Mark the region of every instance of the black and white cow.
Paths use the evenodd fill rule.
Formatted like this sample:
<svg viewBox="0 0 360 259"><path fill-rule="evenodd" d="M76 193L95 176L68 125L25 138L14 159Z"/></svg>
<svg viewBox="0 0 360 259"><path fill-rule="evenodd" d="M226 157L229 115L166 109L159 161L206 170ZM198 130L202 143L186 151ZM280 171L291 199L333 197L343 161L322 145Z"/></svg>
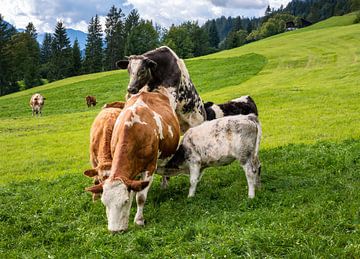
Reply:
<svg viewBox="0 0 360 259"><path fill-rule="evenodd" d="M117 66L122 69L128 69L130 80L128 86L128 92L131 94L137 94L145 85L148 91L152 91L160 86L164 87L175 97L177 105L176 112L179 119L182 132L185 132L188 128L196 126L206 120L206 114L203 103L191 80L187 69L183 60L178 57L169 47L164 46L140 55L133 55L128 58L128 60L122 60L117 62Z"/></svg>
<svg viewBox="0 0 360 259"><path fill-rule="evenodd" d="M260 187L260 171L259 148L262 131L260 123L256 115L255 114L243 115L229 116L205 122L198 126L191 128L186 132L178 149L175 154L168 162L164 168L159 168L157 173L167 176L176 175L180 173L190 173L190 187L188 197L192 197L195 195L196 187L201 177L203 169L210 166L223 165L229 164L237 159L245 172L248 184L248 198L255 198L255 187Z"/></svg>
<svg viewBox="0 0 360 259"><path fill-rule="evenodd" d="M227 116L236 115L243 114L241 115L246 115L252 113L253 113L258 116L258 112L257 107L254 101L251 97L247 95L248 96L242 96L225 103L219 104L215 104L212 102L208 102L204 103L205 111L206 109L207 120L211 120L224 117Z"/></svg>

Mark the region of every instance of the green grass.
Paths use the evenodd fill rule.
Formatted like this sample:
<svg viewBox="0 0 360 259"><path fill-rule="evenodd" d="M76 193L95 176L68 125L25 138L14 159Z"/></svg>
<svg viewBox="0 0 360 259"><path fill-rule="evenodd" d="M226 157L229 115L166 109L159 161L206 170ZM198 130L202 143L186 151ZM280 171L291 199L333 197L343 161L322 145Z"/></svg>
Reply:
<svg viewBox="0 0 360 259"><path fill-rule="evenodd" d="M0 258L24 257L28 258L77 257L140 257L144 255L152 258L173 257L270 257L305 258L312 257L360 258L360 252L360 177L360 24L352 25L354 14L330 19L301 30L285 33L235 49L185 61L192 79L204 101L223 102L249 93L257 103L263 128L261 151L263 189L257 193L254 200L247 200L246 178L236 163L229 166L208 169L200 182L195 199L186 199L189 184L186 175L172 178L169 189L161 190L158 176L151 189L145 209L147 224L142 230L130 223L130 231L123 235L112 235L107 232L105 211L100 201L93 204L89 195L83 189L91 184L91 180L83 177L82 172L89 167L88 148L90 125L104 103L124 99L128 77L126 71L113 71L70 78L6 96L0 98ZM32 118L28 101L34 92L40 92L47 98L42 118ZM99 103L96 107L86 108L85 95L95 95ZM133 207L131 221L135 212Z"/></svg>

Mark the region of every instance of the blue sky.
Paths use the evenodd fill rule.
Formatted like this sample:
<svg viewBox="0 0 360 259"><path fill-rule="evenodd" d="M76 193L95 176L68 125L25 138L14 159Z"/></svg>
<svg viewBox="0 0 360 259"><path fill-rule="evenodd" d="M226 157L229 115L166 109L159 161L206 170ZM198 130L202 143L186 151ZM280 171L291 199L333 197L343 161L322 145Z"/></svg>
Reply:
<svg viewBox="0 0 360 259"><path fill-rule="evenodd" d="M4 17L4 19L19 28L25 28L29 21L33 22L39 32L53 32L55 25L58 20L63 20L66 27L81 30L87 32L87 25L92 16L99 15L103 24L106 15L112 5L119 7L127 14L131 9L136 8L139 12L142 18L151 20L167 28L172 24L179 24L184 21L195 20L202 24L209 19L219 17L223 15L228 16L246 16L250 17L263 15L265 8L269 3L271 7L278 8L282 3L285 7L289 0L172 0L168 1L150 0L119 0L115 1L111 0L0 0L0 12Z"/></svg>

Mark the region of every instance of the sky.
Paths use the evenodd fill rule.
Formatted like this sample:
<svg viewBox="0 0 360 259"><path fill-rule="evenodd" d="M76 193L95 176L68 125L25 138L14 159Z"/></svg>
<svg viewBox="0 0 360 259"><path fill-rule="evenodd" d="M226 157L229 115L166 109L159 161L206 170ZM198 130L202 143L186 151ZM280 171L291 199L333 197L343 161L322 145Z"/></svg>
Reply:
<svg viewBox="0 0 360 259"><path fill-rule="evenodd" d="M185 21L194 20L198 21L201 26L206 20L219 17L223 15L227 17L232 16L258 17L263 15L268 4L273 8L278 8L282 3L285 7L290 0L167 0L163 1L157 0L59 0L0 0L0 13L4 19L19 28L25 28L30 21L34 24L38 32L53 32L55 25L58 20L62 20L67 28L75 29L87 32L87 27L89 22L92 17L98 14L102 23L105 24L105 17L112 5L122 9L126 15L133 9L137 9L142 19L151 20L160 25L167 28L173 24L177 25Z"/></svg>

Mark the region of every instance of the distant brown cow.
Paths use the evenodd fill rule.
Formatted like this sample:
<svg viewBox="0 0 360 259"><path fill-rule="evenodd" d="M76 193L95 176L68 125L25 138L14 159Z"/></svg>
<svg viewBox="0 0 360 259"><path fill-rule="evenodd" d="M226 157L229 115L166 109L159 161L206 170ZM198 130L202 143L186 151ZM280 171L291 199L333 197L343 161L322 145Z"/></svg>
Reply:
<svg viewBox="0 0 360 259"><path fill-rule="evenodd" d="M47 99L41 95L42 94L37 93L33 95L32 96L29 103L31 108L32 108L32 116L34 116L34 114L42 116L42 108L44 104L44 100Z"/></svg>
<svg viewBox="0 0 360 259"><path fill-rule="evenodd" d="M91 105L96 106L97 103L96 98L95 96L87 96L85 97L87 104L87 106L90 107Z"/></svg>

